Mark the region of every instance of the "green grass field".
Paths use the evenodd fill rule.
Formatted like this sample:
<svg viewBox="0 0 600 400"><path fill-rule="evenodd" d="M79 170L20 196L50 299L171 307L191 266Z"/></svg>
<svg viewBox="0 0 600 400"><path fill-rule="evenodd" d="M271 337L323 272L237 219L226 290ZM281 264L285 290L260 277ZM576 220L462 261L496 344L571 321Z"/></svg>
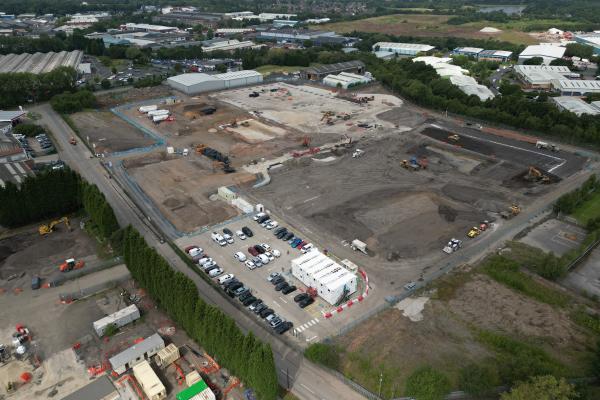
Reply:
<svg viewBox="0 0 600 400"><path fill-rule="evenodd" d="M596 193L594 196L587 201L574 212L573 215L580 223L585 224L591 219L600 217L600 193Z"/></svg>

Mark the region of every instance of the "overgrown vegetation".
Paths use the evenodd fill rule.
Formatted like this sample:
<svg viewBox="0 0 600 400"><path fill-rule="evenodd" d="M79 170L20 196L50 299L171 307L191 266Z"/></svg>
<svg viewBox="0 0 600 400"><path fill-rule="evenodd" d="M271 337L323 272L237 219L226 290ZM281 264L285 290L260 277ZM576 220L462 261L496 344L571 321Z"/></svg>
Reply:
<svg viewBox="0 0 600 400"><path fill-rule="evenodd" d="M77 73L72 67L60 67L50 72L41 74L23 73L0 73L0 108L7 108L25 104L31 101L35 102L48 100L54 95L75 89L75 84Z"/></svg>
<svg viewBox="0 0 600 400"><path fill-rule="evenodd" d="M570 214L576 211L581 205L592 197L596 193L600 190L600 183L594 173L583 183L581 187L563 195L558 199L554 205L554 212L561 213Z"/></svg>
<svg viewBox="0 0 600 400"><path fill-rule="evenodd" d="M459 385L460 389L475 397L489 396L500 383L500 378L497 370L491 362L490 365L469 364L461 369L459 379Z"/></svg>
<svg viewBox="0 0 600 400"><path fill-rule="evenodd" d="M71 114L86 109L96 107L96 96L91 92L86 90L82 90L74 93L68 93L68 92L54 96L50 102L54 110L62 114Z"/></svg>
<svg viewBox="0 0 600 400"><path fill-rule="evenodd" d="M451 384L447 377L442 373L429 366L424 366L416 370L407 378L405 390L405 396L411 396L418 400L442 400L451 391Z"/></svg>
<svg viewBox="0 0 600 400"><path fill-rule="evenodd" d="M541 400L545 399L562 400L573 400L581 398L574 385L567 382L564 378L558 379L550 375L533 377L529 380L518 384L509 392L501 394L501 400L528 400L536 399Z"/></svg>
<svg viewBox="0 0 600 400"><path fill-rule="evenodd" d="M159 75L154 75L150 76L144 77L135 81L133 85L135 88L150 87L157 86L161 84L164 79L164 77Z"/></svg>
<svg viewBox="0 0 600 400"><path fill-rule="evenodd" d="M42 134L45 132L44 128L38 125L31 123L21 123L13 128L13 133L18 134L24 135L28 137L33 137L37 135Z"/></svg>
<svg viewBox="0 0 600 400"><path fill-rule="evenodd" d="M339 352L335 347L327 344L321 343L313 343L305 350L304 355L310 360L316 363L321 364L333 369L338 369L340 361Z"/></svg>

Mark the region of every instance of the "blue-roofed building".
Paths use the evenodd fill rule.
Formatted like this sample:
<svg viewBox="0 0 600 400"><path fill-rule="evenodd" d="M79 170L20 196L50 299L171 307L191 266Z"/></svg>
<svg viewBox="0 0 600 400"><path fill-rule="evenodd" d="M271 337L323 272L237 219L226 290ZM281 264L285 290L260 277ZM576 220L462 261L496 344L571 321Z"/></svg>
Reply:
<svg viewBox="0 0 600 400"><path fill-rule="evenodd" d="M476 58L478 57L479 53L480 53L485 50L481 48L469 47L457 47L459 48L455 48L452 52L453 55L461 55Z"/></svg>
<svg viewBox="0 0 600 400"><path fill-rule="evenodd" d="M511 51L493 50L482 50L478 55L478 60L485 61L492 61L507 62L511 58L513 53Z"/></svg>

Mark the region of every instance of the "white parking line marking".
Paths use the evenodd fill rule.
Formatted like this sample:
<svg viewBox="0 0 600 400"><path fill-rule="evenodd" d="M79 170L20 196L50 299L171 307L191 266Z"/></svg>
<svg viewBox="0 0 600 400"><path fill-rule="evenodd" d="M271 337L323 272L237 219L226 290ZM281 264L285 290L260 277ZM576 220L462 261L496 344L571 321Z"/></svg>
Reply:
<svg viewBox="0 0 600 400"><path fill-rule="evenodd" d="M281 297L278 298L285 303L286 305L287 303L287 301L286 301Z"/></svg>
<svg viewBox="0 0 600 400"><path fill-rule="evenodd" d="M275 301L273 301L274 304L281 308L281 306Z"/></svg>
<svg viewBox="0 0 600 400"><path fill-rule="evenodd" d="M22 174L26 174L25 170L23 168L19 163L14 163L16 164L13 164L18 171Z"/></svg>
<svg viewBox="0 0 600 400"><path fill-rule="evenodd" d="M13 169L11 165L7 163L8 164L4 164L6 168L9 172L10 173L12 174L10 175L16 175L16 171Z"/></svg>
<svg viewBox="0 0 600 400"><path fill-rule="evenodd" d="M318 338L318 336L314 336L305 340L307 341L305 342L309 342L317 338Z"/></svg>
<svg viewBox="0 0 600 400"><path fill-rule="evenodd" d="M300 386L301 386L312 394L314 395L315 393L309 388L305 385L301 383L300 382Z"/></svg>

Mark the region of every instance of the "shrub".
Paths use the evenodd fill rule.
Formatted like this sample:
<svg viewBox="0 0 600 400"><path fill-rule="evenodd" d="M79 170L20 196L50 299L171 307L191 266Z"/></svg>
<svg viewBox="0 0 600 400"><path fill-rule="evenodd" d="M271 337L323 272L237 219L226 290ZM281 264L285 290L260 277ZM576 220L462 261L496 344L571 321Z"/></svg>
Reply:
<svg viewBox="0 0 600 400"><path fill-rule="evenodd" d="M13 132L17 134L21 134L26 136L31 137L41 134L45 132L44 128L38 125L30 123L23 123L18 125L13 128Z"/></svg>
<svg viewBox="0 0 600 400"><path fill-rule="evenodd" d="M337 349L333 346L321 343L312 343L305 351L305 356L310 360L316 363L324 365L333 369L337 369L340 361L339 356Z"/></svg>
<svg viewBox="0 0 600 400"><path fill-rule="evenodd" d="M87 108L92 108L96 106L96 99L93 93L86 90L82 90L74 93L67 92L53 97L50 102L55 111L64 114L68 114L77 112Z"/></svg>
<svg viewBox="0 0 600 400"><path fill-rule="evenodd" d="M451 385L447 377L440 372L428 366L417 368L407 379L406 384L405 395L414 397L417 400L442 400L451 391Z"/></svg>
<svg viewBox="0 0 600 400"><path fill-rule="evenodd" d="M499 383L499 378L498 371L491 366L483 365L471 364L461 369L459 379L459 385L460 389L473 396L479 396L489 394Z"/></svg>

